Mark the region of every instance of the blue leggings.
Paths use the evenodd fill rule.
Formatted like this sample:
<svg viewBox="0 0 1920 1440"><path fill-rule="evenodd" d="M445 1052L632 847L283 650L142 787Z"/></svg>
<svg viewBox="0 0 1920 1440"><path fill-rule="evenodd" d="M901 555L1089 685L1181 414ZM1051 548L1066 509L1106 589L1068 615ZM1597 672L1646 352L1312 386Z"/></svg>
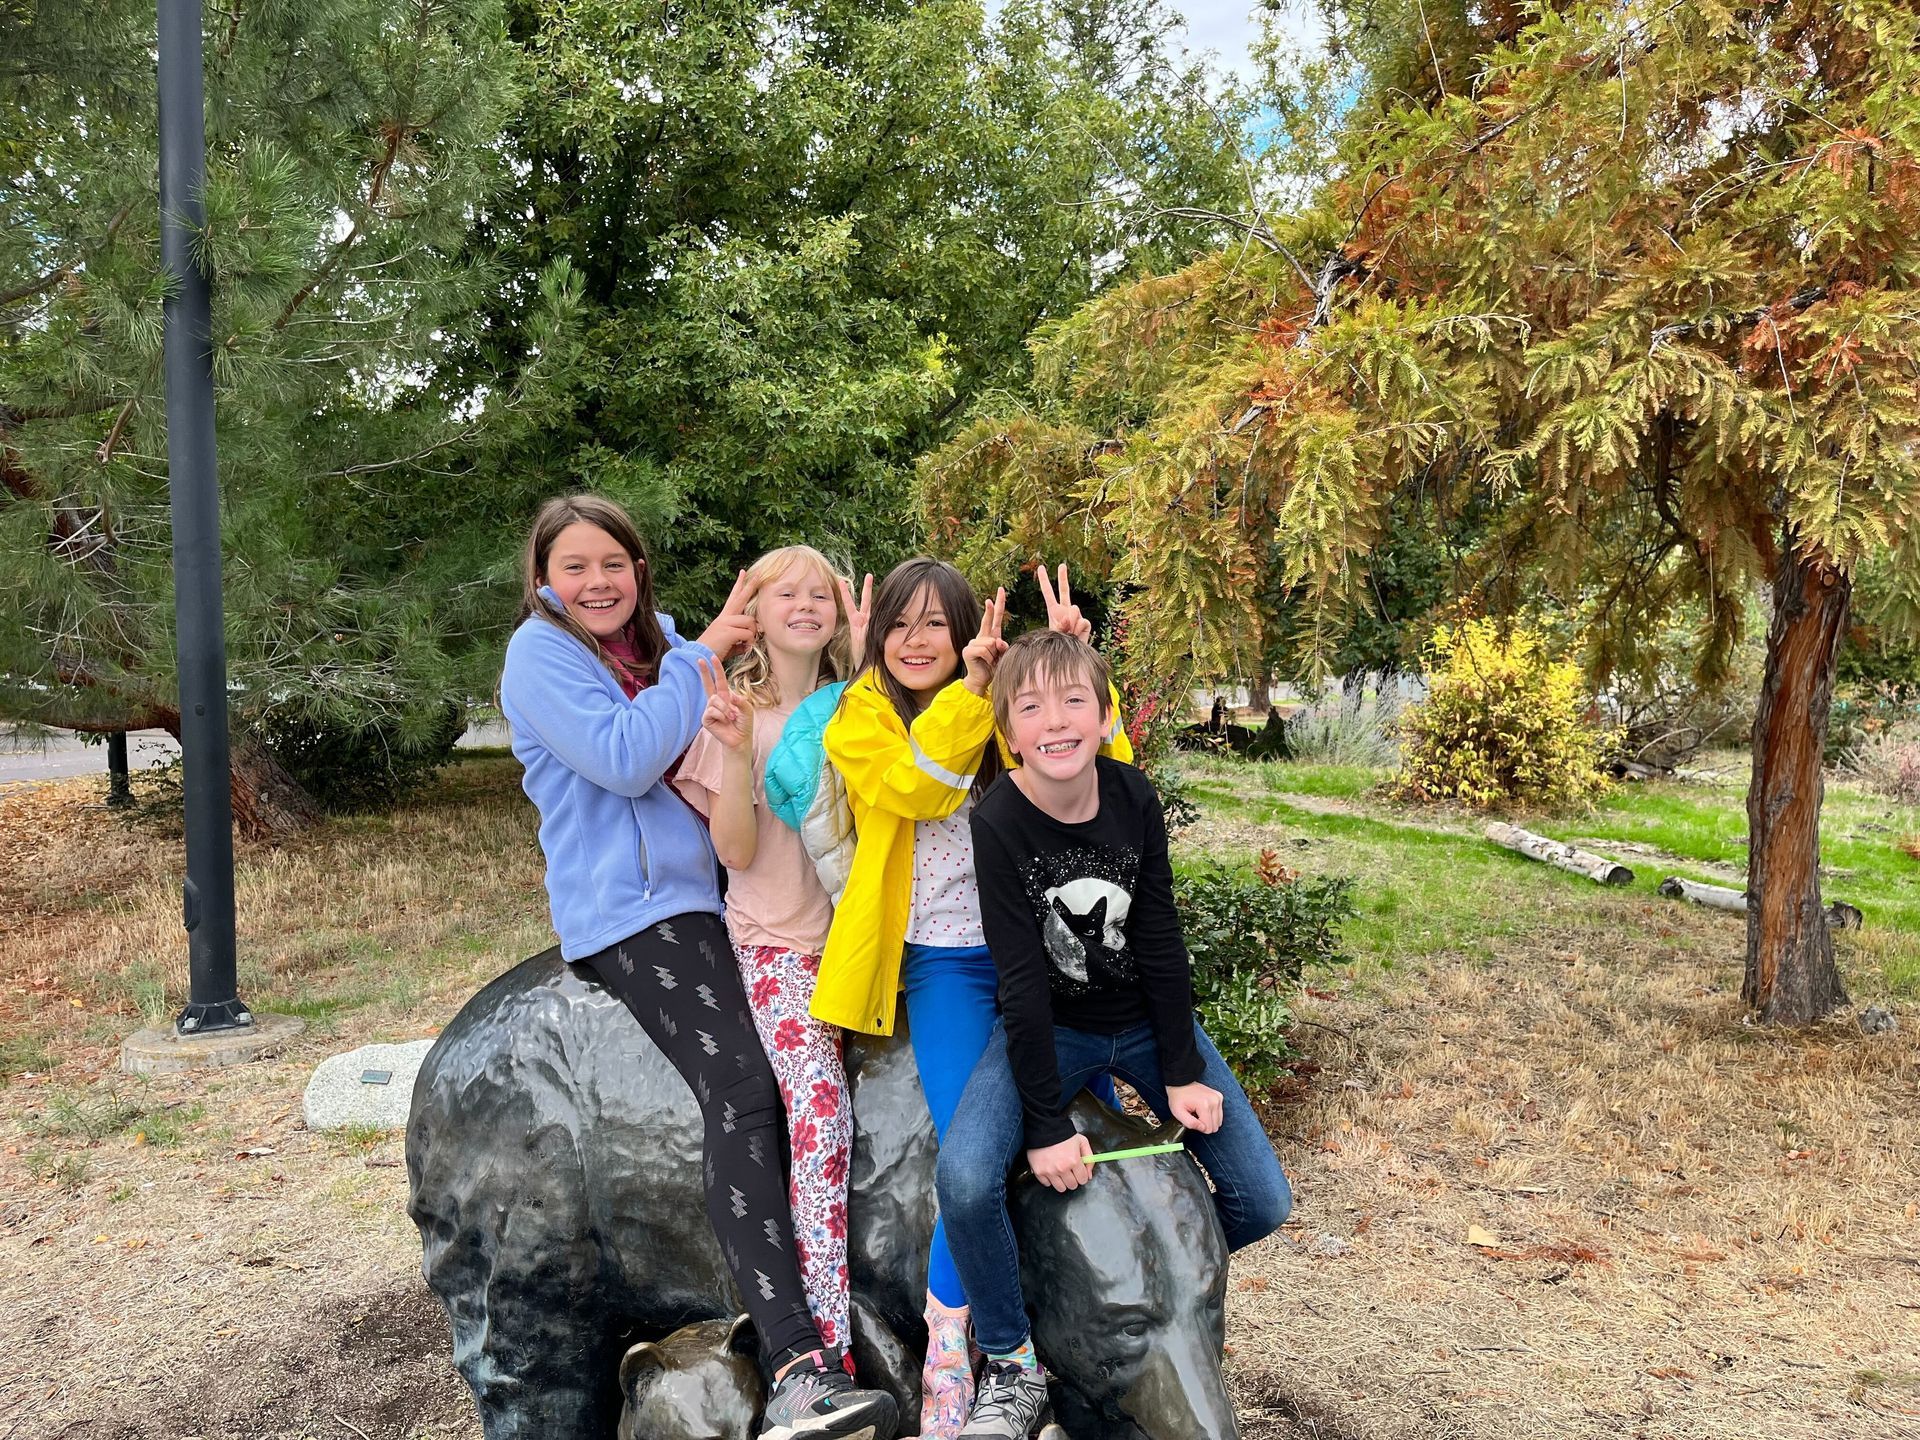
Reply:
<svg viewBox="0 0 1920 1440"><path fill-rule="evenodd" d="M943 1143L956 1110L998 1021L997 972L987 947L938 947L909 943L903 949L902 973L911 1042L937 1140ZM957 1307L968 1303L948 1245L943 1220L936 1220L930 1250L927 1289L944 1306ZM1111 1076L1103 1074L1086 1087L1110 1106L1116 1102Z"/></svg>

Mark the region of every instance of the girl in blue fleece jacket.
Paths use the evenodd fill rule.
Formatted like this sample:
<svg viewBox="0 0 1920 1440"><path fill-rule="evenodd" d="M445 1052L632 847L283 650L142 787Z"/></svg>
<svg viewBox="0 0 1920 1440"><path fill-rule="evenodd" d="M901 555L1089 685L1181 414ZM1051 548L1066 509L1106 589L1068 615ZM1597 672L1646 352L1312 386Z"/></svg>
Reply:
<svg viewBox="0 0 1920 1440"><path fill-rule="evenodd" d="M704 826L668 780L700 726L711 678L702 671L751 642L755 633L744 571L722 611L696 642L682 641L668 616L654 612L652 580L640 536L620 507L596 496L549 500L537 515L524 553L522 618L508 645L500 698L536 809L553 919L563 952L619 997L694 1092L705 1122L705 1185L708 1216L776 1375L761 1434L767 1440L816 1435L892 1440L895 1404L884 1392L854 1390L839 1352L821 1344L798 1268L780 1148L786 1122L775 1080L754 1026L721 913L715 855Z"/></svg>

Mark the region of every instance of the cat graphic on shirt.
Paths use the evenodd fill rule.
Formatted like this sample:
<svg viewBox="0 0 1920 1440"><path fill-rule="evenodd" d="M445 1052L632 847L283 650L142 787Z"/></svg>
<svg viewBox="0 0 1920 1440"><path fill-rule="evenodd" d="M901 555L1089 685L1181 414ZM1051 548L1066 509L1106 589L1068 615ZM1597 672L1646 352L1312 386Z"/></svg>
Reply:
<svg viewBox="0 0 1920 1440"><path fill-rule="evenodd" d="M1079 985L1109 985L1133 972L1133 956L1127 952L1127 912L1133 908L1133 897L1112 881L1094 876L1080 876L1042 891L1045 909L1040 933L1055 969Z"/></svg>

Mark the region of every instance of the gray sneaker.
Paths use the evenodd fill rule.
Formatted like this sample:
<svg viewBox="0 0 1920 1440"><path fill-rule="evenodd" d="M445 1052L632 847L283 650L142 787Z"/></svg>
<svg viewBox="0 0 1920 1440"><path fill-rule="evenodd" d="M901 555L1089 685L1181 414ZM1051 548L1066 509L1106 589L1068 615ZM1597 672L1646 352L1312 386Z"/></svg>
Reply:
<svg viewBox="0 0 1920 1440"><path fill-rule="evenodd" d="M1028 1368L1015 1361L990 1359L968 1420L957 1440L1025 1440L1033 1433L1048 1403L1047 1375L1042 1368Z"/></svg>
<svg viewBox="0 0 1920 1440"><path fill-rule="evenodd" d="M765 1409L760 1440L797 1440L801 1437L834 1437L838 1440L894 1440L897 1427L897 1405L892 1396L882 1391L857 1389L841 1365L840 1352L826 1348L800 1359L774 1387Z"/></svg>

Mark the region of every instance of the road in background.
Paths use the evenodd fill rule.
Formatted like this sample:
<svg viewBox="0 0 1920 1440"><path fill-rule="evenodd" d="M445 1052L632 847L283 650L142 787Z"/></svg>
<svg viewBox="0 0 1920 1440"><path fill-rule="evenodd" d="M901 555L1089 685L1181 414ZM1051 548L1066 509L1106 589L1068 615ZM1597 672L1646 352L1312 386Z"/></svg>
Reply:
<svg viewBox="0 0 1920 1440"><path fill-rule="evenodd" d="M0 785L106 773L108 756L104 743L86 744L73 732L54 731L41 738L0 737ZM128 732L129 771L136 777L145 769L174 762L180 753L178 744L163 730L144 730ZM467 729L456 744L464 748L508 745L508 732L503 723L492 722Z"/></svg>

